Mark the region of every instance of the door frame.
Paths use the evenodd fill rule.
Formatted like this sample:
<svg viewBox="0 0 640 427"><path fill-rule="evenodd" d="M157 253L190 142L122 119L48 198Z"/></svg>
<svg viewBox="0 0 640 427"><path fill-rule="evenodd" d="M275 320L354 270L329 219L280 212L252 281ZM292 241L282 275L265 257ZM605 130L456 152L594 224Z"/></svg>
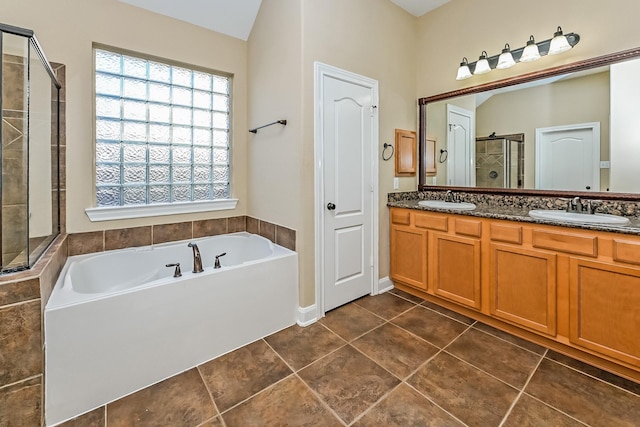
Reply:
<svg viewBox="0 0 640 427"><path fill-rule="evenodd" d="M372 181L371 214L372 274L371 295L379 293L378 242L379 226L378 219L379 215L378 150L379 125L378 110L378 81L373 79L316 61L314 65L314 179L315 255L315 302L316 320L325 316L324 301L324 252L325 248L324 235L324 211L325 207L323 158L324 154L323 115L323 104L324 78L329 77L366 87L372 90L372 122L371 132L372 138L371 154L372 152L371 177Z"/></svg>
<svg viewBox="0 0 640 427"><path fill-rule="evenodd" d="M540 189L541 169L542 164L541 159L540 145L542 137L546 134L561 131L565 131L585 129L590 129L593 136L593 145L592 149L593 161L593 169L594 177L597 181L598 185L593 191L600 192L600 151L601 147L600 128L600 122L588 122L569 125L539 128L535 129L535 173L534 181L535 189Z"/></svg>

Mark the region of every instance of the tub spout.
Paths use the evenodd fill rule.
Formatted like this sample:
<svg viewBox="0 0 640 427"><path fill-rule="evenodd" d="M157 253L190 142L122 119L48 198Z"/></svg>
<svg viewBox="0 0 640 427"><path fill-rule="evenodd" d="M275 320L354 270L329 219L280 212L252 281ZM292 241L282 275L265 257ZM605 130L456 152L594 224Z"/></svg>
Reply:
<svg viewBox="0 0 640 427"><path fill-rule="evenodd" d="M201 257L200 252L197 245L191 242L187 245L193 249L193 252L194 260L192 273L199 273L203 272L202 261Z"/></svg>

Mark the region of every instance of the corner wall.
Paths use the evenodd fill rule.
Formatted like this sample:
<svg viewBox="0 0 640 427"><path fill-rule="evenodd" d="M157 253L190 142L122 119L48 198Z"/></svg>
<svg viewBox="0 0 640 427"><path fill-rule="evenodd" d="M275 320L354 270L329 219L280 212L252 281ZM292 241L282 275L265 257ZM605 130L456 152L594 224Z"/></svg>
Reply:
<svg viewBox="0 0 640 427"><path fill-rule="evenodd" d="M34 30L48 59L66 64L67 88L66 92L67 134L67 230L72 233L243 215L247 208L246 162L247 124L247 42L128 5L117 0L69 0L62 2L43 0L5 1L2 7L2 22ZM233 74L232 137L232 196L240 200L235 210L91 223L83 210L94 205L94 161L93 106L95 102L93 95L93 64L92 41Z"/></svg>
<svg viewBox="0 0 640 427"><path fill-rule="evenodd" d="M249 123L254 126L280 119L290 120L286 128L270 128L250 137L248 149L249 214L296 229L300 268L300 305L304 307L315 303L314 134L314 62L318 61L375 79L379 81L379 136L377 156L381 153L383 143L394 143L394 128L415 130L417 121L415 74L415 47L417 19L388 0L263 0L249 43ZM389 274L389 243L387 193L393 191L394 159L387 162L380 160L379 179L379 273L382 278ZM401 190L415 190L416 178L401 178Z"/></svg>

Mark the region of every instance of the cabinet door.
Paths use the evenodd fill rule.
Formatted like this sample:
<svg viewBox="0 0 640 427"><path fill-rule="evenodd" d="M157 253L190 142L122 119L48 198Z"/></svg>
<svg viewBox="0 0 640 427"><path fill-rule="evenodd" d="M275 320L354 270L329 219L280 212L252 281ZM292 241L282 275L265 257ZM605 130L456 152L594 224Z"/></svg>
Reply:
<svg viewBox="0 0 640 427"><path fill-rule="evenodd" d="M417 168L416 155L417 148L416 141L416 132L407 130L395 129L395 174L400 177L407 176L415 176Z"/></svg>
<svg viewBox="0 0 640 427"><path fill-rule="evenodd" d="M570 341L575 344L640 367L640 269L593 261L570 258Z"/></svg>
<svg viewBox="0 0 640 427"><path fill-rule="evenodd" d="M492 316L553 336L556 335L557 314L556 309L557 294L556 289L556 255L550 252L535 250L529 250L507 245L497 244L491 244L489 280L490 304L490 312Z"/></svg>
<svg viewBox="0 0 640 427"><path fill-rule="evenodd" d="M427 290L427 231L401 226L392 225L391 230L390 267L391 271L390 275L392 280L396 280L408 285L424 290Z"/></svg>
<svg viewBox="0 0 640 427"><path fill-rule="evenodd" d="M481 300L480 295L481 284L480 269L480 241L476 239L453 236L433 232L433 247L432 255L434 263L433 280L433 290L436 295L475 309L480 309Z"/></svg>

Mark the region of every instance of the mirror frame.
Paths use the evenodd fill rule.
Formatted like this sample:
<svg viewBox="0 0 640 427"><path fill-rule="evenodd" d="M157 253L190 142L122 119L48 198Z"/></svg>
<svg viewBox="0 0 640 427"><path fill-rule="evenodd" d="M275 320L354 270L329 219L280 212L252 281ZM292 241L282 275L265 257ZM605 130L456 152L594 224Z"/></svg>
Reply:
<svg viewBox="0 0 640 427"><path fill-rule="evenodd" d="M480 193L493 193L507 195L521 195L551 197L572 197L579 196L584 198L613 199L619 200L640 201L640 193L591 192L583 191L567 191L524 189L513 189L478 187L470 187L431 185L426 185L426 172L425 168L427 151L426 150L426 111L428 103L445 100L450 98L477 93L520 84L568 73L576 72L633 59L640 58L640 47L631 49L546 69L453 91L418 99L419 111L419 174L418 191L441 190L449 190Z"/></svg>

